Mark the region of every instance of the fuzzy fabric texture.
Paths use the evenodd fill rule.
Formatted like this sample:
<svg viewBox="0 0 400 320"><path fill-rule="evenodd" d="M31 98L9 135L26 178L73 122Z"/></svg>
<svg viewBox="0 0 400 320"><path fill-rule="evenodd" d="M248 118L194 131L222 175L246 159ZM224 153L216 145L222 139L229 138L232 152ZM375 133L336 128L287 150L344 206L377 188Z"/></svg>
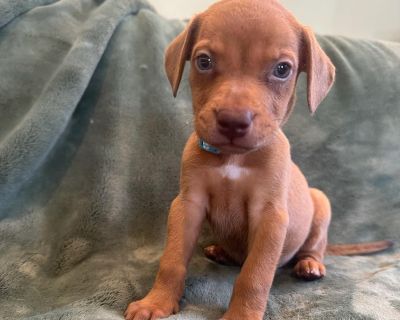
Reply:
<svg viewBox="0 0 400 320"><path fill-rule="evenodd" d="M124 0L0 0L0 319L28 319L32 320L123 319L122 314L129 301L143 297L152 285L163 246L168 207L178 190L180 156L186 139L192 129L190 90L185 76L177 98L173 99L163 68L164 47L183 29L183 22L163 19L144 1ZM390 238L400 242L400 147L400 44L348 39L341 37L319 37L320 42L337 67L336 85L313 117L309 116L306 106L304 76L300 79L297 106L285 130L292 144L293 157L313 185L325 191L333 202L333 219L330 234L330 242L365 241ZM271 293L265 319L341 319L400 320L400 251L398 243L392 250L377 255L358 257L326 257L328 274L324 280L313 282L302 282L290 277L290 267L278 270ZM218 319L227 306L238 268L221 266L206 260L201 253L201 247L211 242L211 237L205 230L190 266L181 312L169 319Z"/></svg>

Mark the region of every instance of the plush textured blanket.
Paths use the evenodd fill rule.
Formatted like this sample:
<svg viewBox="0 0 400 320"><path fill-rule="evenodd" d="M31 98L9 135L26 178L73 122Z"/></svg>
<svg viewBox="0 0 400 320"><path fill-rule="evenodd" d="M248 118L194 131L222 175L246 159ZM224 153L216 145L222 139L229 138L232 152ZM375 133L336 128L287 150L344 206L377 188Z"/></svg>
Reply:
<svg viewBox="0 0 400 320"><path fill-rule="evenodd" d="M177 99L173 99L163 68L163 52L167 44L183 27L183 22L163 19L145 2L131 0L0 0L0 319L122 319L123 310L131 300L143 297L152 284L163 247L168 206L177 193L180 155L186 138L192 129L190 94L186 77ZM400 146L400 44L346 39L341 37L319 37L321 43L337 67L337 81L331 93L313 118L306 110L304 78L299 83L298 106L285 130L292 144L293 157L303 170L311 184L324 190L331 198L334 212L330 235L331 242L364 241L389 238L400 241ZM289 267L277 271L265 319L356 319L389 320L400 319L399 244L387 252L371 256L355 257L326 257L328 276L320 281L306 283L292 279ZM238 268L217 265L202 257L201 247L212 240L205 231L192 262L180 313L170 319L217 319L226 308Z"/></svg>

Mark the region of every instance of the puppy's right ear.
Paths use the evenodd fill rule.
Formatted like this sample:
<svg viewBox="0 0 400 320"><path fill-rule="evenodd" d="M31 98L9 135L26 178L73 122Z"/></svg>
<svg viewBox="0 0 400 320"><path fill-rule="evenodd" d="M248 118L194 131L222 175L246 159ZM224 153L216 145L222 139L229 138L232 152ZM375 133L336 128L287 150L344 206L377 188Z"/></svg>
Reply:
<svg viewBox="0 0 400 320"><path fill-rule="evenodd" d="M195 37L196 36L199 24L199 16L195 16L189 23L182 33L179 34L171 43L166 50L165 55L165 68L167 76L171 85L174 97L176 97L179 86L186 61L190 59Z"/></svg>

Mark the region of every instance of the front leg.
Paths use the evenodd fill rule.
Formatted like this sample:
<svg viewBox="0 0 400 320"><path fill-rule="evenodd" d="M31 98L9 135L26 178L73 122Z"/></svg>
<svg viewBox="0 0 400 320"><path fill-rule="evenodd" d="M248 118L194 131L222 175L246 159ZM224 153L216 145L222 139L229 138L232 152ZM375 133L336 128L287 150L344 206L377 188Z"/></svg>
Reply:
<svg viewBox="0 0 400 320"><path fill-rule="evenodd" d="M196 203L187 199L180 194L172 203L168 220L168 231L166 247L160 261L160 267L153 287L144 299L130 303L126 310L124 315L126 320L142 320L163 318L177 312L179 308L179 301L183 293L188 264L193 252L203 222L205 217L205 209Z"/></svg>
<svg viewBox="0 0 400 320"><path fill-rule="evenodd" d="M222 319L227 320L262 320L265 311L269 293L282 250L286 235L288 223L288 215L286 210L280 210L270 206L260 215L254 216L249 216L249 252L241 271L235 282L234 288L229 307Z"/></svg>

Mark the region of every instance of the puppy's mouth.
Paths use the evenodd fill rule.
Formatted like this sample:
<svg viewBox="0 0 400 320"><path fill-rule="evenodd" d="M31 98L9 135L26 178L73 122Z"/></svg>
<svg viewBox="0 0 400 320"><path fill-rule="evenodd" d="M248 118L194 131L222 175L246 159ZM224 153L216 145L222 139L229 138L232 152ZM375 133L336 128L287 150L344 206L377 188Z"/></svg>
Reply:
<svg viewBox="0 0 400 320"><path fill-rule="evenodd" d="M242 154L247 153L256 149L258 148L254 146L243 145L236 143L233 141L229 141L231 142L223 143L217 143L213 145L224 153L238 154Z"/></svg>
<svg viewBox="0 0 400 320"><path fill-rule="evenodd" d="M202 142L207 146L204 149L201 144L200 144L201 148L205 150L213 153L232 154L244 154L259 149L261 145L259 140L249 135L242 137L228 137L206 131L207 132L202 134L198 131L198 137L200 137L200 143ZM207 149L209 146L209 150Z"/></svg>

